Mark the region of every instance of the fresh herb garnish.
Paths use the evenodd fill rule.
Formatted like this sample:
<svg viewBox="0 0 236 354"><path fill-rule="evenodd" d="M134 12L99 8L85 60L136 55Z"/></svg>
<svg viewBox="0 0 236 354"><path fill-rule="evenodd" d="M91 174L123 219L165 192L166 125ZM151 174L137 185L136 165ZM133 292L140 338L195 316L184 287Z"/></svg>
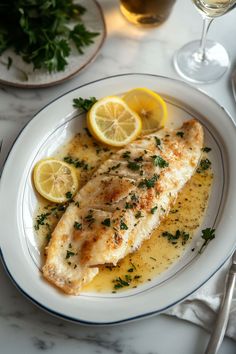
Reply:
<svg viewBox="0 0 236 354"><path fill-rule="evenodd" d="M110 218L108 218L104 219L101 223L103 225L109 227L111 226L111 222Z"/></svg>
<svg viewBox="0 0 236 354"><path fill-rule="evenodd" d="M134 194L131 195L131 200L135 202L138 202L139 198L138 200L138 197Z"/></svg>
<svg viewBox="0 0 236 354"><path fill-rule="evenodd" d="M123 221L122 219L120 222L120 229L123 230L128 230L128 227Z"/></svg>
<svg viewBox="0 0 236 354"><path fill-rule="evenodd" d="M43 213L39 215L37 215L36 220L36 224L34 226L35 230L39 230L40 226L45 225L45 221L46 221L49 215L51 215L51 213L47 212L48 213Z"/></svg>
<svg viewBox="0 0 236 354"><path fill-rule="evenodd" d="M130 157L131 152L129 151L125 151L122 155L123 158L127 159L131 158Z"/></svg>
<svg viewBox="0 0 236 354"><path fill-rule="evenodd" d="M145 179L141 181L138 185L139 188L144 188L146 187L148 189L153 188L155 186L155 182L158 180L159 176L156 174L154 174L152 178L148 179L145 178Z"/></svg>
<svg viewBox="0 0 236 354"><path fill-rule="evenodd" d="M152 156L151 156L154 166L159 166L160 168L164 168L169 166L169 163L160 156L154 155Z"/></svg>
<svg viewBox="0 0 236 354"><path fill-rule="evenodd" d="M65 195L67 199L72 199L72 195L73 196L71 192L69 190Z"/></svg>
<svg viewBox="0 0 236 354"><path fill-rule="evenodd" d="M111 166L113 167L109 167L106 173L108 173L112 170L115 170L119 168L121 164L119 163L116 165Z"/></svg>
<svg viewBox="0 0 236 354"><path fill-rule="evenodd" d="M126 280L124 280L120 277L116 278L115 278L114 282L113 280L114 284L114 289L118 289L129 286L131 284Z"/></svg>
<svg viewBox="0 0 236 354"><path fill-rule="evenodd" d="M0 55L6 50L11 47L14 51L20 55L25 62L33 64L34 69L46 69L49 73L57 71L63 71L67 64L67 59L71 51L71 44L74 44L79 54L83 53L84 48L92 43L94 39L99 33L88 31L81 21L81 16L87 10L80 5L76 4L73 0L61 1L50 0L38 1L27 0L23 1L16 1L10 0L5 1L1 4L0 19L1 26L0 33ZM76 22L75 26L72 22Z"/></svg>
<svg viewBox="0 0 236 354"><path fill-rule="evenodd" d="M189 238L189 234L184 231L177 230L175 233L176 234L169 233L171 232L166 231L162 233L162 236L167 238L169 242L173 243L171 244L176 244L179 239L181 238L182 240L182 245L186 244L186 243Z"/></svg>
<svg viewBox="0 0 236 354"><path fill-rule="evenodd" d="M142 155L138 157L133 160L137 162L142 162L143 160L143 156Z"/></svg>
<svg viewBox="0 0 236 354"><path fill-rule="evenodd" d="M179 130L176 134L176 135L181 137L182 139L184 135L184 132L180 131Z"/></svg>
<svg viewBox="0 0 236 354"><path fill-rule="evenodd" d="M209 169L211 165L211 161L208 159L202 159L200 162L199 167L197 169L197 173L200 173L205 171Z"/></svg>
<svg viewBox="0 0 236 354"><path fill-rule="evenodd" d="M140 168L141 167L139 163L138 165L138 163L133 161L129 161L127 165L128 168L134 171L138 171Z"/></svg>
<svg viewBox="0 0 236 354"><path fill-rule="evenodd" d="M155 207L151 208L150 212L152 213L150 214L154 214L158 208L156 205Z"/></svg>
<svg viewBox="0 0 236 354"><path fill-rule="evenodd" d="M150 259L155 260L153 261L157 261L157 259L151 256L150 255Z"/></svg>
<svg viewBox="0 0 236 354"><path fill-rule="evenodd" d="M66 257L65 258L67 259L75 255L75 252L74 252L67 250Z"/></svg>
<svg viewBox="0 0 236 354"><path fill-rule="evenodd" d="M203 146L202 151L207 153L211 151L212 149L208 147L204 147Z"/></svg>
<svg viewBox="0 0 236 354"><path fill-rule="evenodd" d="M141 212L142 211L138 211L135 215L135 218L139 219L139 218L143 217L143 216Z"/></svg>
<svg viewBox="0 0 236 354"><path fill-rule="evenodd" d="M97 101L98 100L94 97L90 97L89 99L84 99L81 97L77 98L74 98L73 101L73 106L76 108L81 109L86 112L88 112L91 108Z"/></svg>
<svg viewBox="0 0 236 354"><path fill-rule="evenodd" d="M201 253L203 248L212 240L215 238L215 229L211 228L207 228L203 230L202 229L202 233L201 237L204 241L204 242L201 247L199 251L199 253Z"/></svg>
<svg viewBox="0 0 236 354"><path fill-rule="evenodd" d="M78 158L74 158L71 156L65 156L64 159L64 161L68 163L68 164L72 164L75 168L81 168L86 171L87 171L89 167L87 163L83 160L79 160Z"/></svg>
<svg viewBox="0 0 236 354"><path fill-rule="evenodd" d="M126 201L125 208L126 209L131 209L135 206L134 205L127 202Z"/></svg>
<svg viewBox="0 0 236 354"><path fill-rule="evenodd" d="M126 271L130 273L130 272L134 272L136 269L135 263L134 265L131 261L131 267Z"/></svg>
<svg viewBox="0 0 236 354"><path fill-rule="evenodd" d="M80 223L75 221L74 224L74 228L77 230L81 230L82 228L82 224Z"/></svg>
<svg viewBox="0 0 236 354"><path fill-rule="evenodd" d="M160 149L161 145L161 140L157 137L155 135L154 139L155 139L156 146Z"/></svg>
<svg viewBox="0 0 236 354"><path fill-rule="evenodd" d="M95 222L95 218L93 216L93 212L94 211L90 210L88 215L87 216L86 215L84 219L88 222L89 226L90 226Z"/></svg>

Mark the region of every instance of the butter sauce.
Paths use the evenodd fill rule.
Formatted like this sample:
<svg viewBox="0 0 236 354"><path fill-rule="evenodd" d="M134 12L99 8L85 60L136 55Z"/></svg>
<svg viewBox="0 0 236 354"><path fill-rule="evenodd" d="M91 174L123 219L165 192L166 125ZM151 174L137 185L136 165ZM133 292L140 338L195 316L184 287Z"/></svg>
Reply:
<svg viewBox="0 0 236 354"><path fill-rule="evenodd" d="M179 259L193 238L196 231L199 227L207 205L213 180L213 174L210 167L200 173L196 172L179 194L174 205L169 214L156 230L154 230L149 240L145 241L142 245L139 250L125 257L116 267L109 265L101 266L99 273L91 283L82 289L87 292L115 292L132 288L149 281L169 268L175 262ZM69 157L74 161L80 162L77 171L81 187L88 181L98 166L108 158L115 150L103 146L98 143L87 133L79 133L67 144L60 148L55 157L61 159ZM39 225L38 231L36 230L39 247L44 255L44 250L51 233L56 225L63 211L55 209L55 205L48 202L40 198L34 225L37 225L37 218L42 215L47 214L43 225ZM177 230L190 236L186 238L179 237L177 240L162 236L167 232L175 236ZM207 158L207 154L204 151L202 159Z"/></svg>

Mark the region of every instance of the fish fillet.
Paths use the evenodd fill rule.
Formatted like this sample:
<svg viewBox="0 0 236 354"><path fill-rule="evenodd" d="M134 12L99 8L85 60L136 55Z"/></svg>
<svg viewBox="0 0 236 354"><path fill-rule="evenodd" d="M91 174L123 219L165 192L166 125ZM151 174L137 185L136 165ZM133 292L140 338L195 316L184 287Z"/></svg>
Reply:
<svg viewBox="0 0 236 354"><path fill-rule="evenodd" d="M176 130L164 129L138 139L112 155L107 161L100 166L91 179L77 194L60 220L53 233L47 249L46 263L43 267L43 274L46 279L69 294L79 294L83 286L91 281L99 271L99 265L107 263L116 265L119 260L139 248L143 241L149 237L152 231L168 213L176 198L178 193L195 172L200 159L204 136L201 124L195 120L191 120L184 123L182 127Z"/></svg>

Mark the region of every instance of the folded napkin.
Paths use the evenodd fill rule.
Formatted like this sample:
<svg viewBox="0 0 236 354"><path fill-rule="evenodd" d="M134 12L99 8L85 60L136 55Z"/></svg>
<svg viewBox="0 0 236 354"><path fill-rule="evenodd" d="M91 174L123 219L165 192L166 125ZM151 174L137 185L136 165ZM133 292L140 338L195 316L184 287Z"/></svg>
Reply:
<svg viewBox="0 0 236 354"><path fill-rule="evenodd" d="M225 287L225 281L227 272L231 264L231 261L228 261L211 279L194 293L185 300L179 304L175 306L166 312L166 314L175 316L181 319L187 320L201 326L210 332L213 329ZM236 341L236 289L235 287L231 307L229 320L227 328L226 335Z"/></svg>

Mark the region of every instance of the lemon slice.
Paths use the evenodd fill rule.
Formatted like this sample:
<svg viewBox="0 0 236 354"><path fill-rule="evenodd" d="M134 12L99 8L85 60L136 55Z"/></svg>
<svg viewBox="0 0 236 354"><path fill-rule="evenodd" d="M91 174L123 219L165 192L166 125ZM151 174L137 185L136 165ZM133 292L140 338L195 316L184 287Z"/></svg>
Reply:
<svg viewBox="0 0 236 354"><path fill-rule="evenodd" d="M33 173L33 178L35 187L39 194L48 200L54 202L58 203L62 203L66 201L72 197L78 188L78 181L76 171L74 167L62 161L50 158L41 160L35 165Z"/></svg>
<svg viewBox="0 0 236 354"><path fill-rule="evenodd" d="M110 96L102 99L98 101L94 104L90 110L87 115L87 121L88 127L91 133L97 140L110 146L118 147L123 146L127 144L133 140L140 134L142 127L142 123L140 117L136 113L132 111L129 107L121 98L114 96Z"/></svg>
<svg viewBox="0 0 236 354"><path fill-rule="evenodd" d="M142 121L142 133L147 134L155 130L157 130L164 126L166 121L167 115L167 109L166 104L160 96L154 92L146 88L137 88L127 92L124 96L123 99L133 111L134 111L141 117Z"/></svg>

